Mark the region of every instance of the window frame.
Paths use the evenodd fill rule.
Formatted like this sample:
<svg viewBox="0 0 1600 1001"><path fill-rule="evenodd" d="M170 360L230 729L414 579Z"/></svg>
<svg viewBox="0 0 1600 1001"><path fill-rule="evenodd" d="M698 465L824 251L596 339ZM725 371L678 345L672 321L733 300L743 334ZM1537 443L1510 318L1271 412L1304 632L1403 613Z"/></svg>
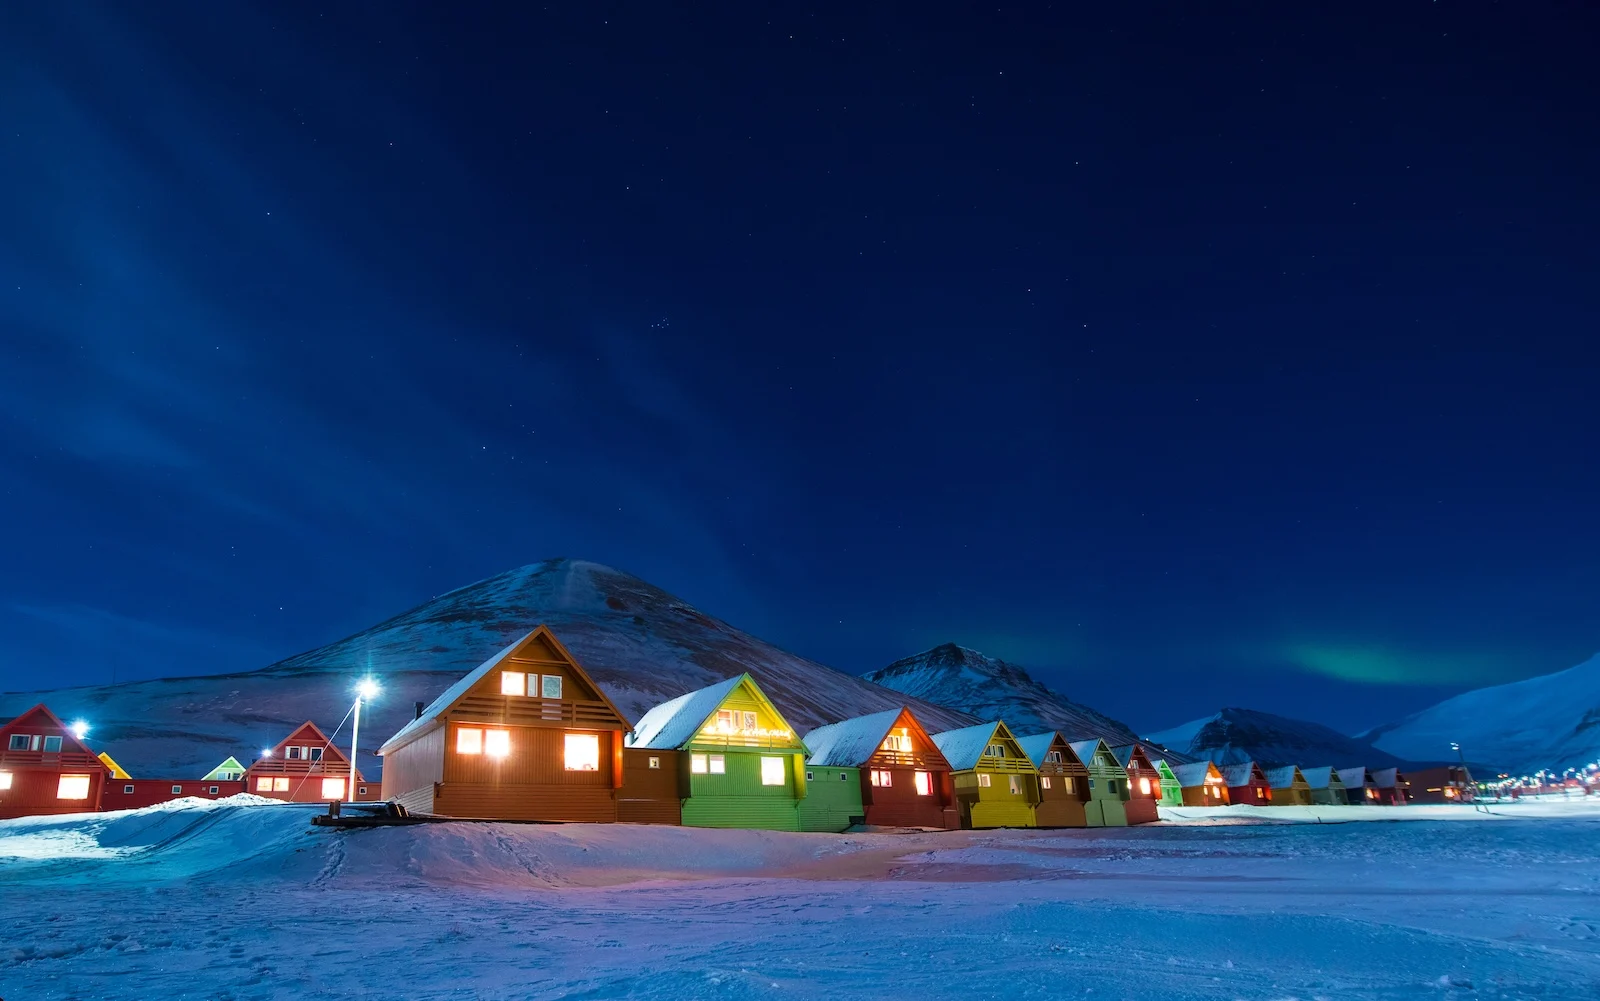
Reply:
<svg viewBox="0 0 1600 1001"><path fill-rule="evenodd" d="M760 769L760 779L762 787L777 787L787 785L787 771L783 757L762 755ZM777 768L775 781L772 772L773 767Z"/></svg>
<svg viewBox="0 0 1600 1001"><path fill-rule="evenodd" d="M566 733L563 742L563 766L565 771L584 773L592 772L597 774L601 769L601 752L598 734ZM575 743L582 744L583 761L587 762L590 744L592 744L593 758L593 767L573 767L573 748Z"/></svg>
<svg viewBox="0 0 1600 1001"><path fill-rule="evenodd" d="M1051 778L1052 777L1040 775L1040 783L1041 789L1052 789Z"/></svg>
<svg viewBox="0 0 1600 1001"><path fill-rule="evenodd" d="M44 735L42 746L43 753L60 753L64 744L64 737L60 735Z"/></svg>
<svg viewBox="0 0 1600 1001"><path fill-rule="evenodd" d="M8 742L8 751L27 751L31 749L30 747L32 736L27 734L16 733L10 735Z"/></svg>
<svg viewBox="0 0 1600 1001"><path fill-rule="evenodd" d="M182 791L182 787L181 784L176 784L171 787L171 795L181 795Z"/></svg>
<svg viewBox="0 0 1600 1001"><path fill-rule="evenodd" d="M484 747L484 728L473 726L457 726L456 731L456 740L454 744L454 750L456 754L470 756L482 756Z"/></svg>
<svg viewBox="0 0 1600 1001"><path fill-rule="evenodd" d="M690 771L691 775L700 775L709 774L709 768L708 764L709 758L709 754L698 752L691 752L690 757Z"/></svg>
<svg viewBox="0 0 1600 1001"><path fill-rule="evenodd" d="M127 795L135 793L135 786L131 784L125 784L123 788L123 794Z"/></svg>
<svg viewBox="0 0 1600 1001"><path fill-rule="evenodd" d="M992 778L990 774L985 772L977 772L977 783L980 788L992 788Z"/></svg>
<svg viewBox="0 0 1600 1001"><path fill-rule="evenodd" d="M708 754L708 773L716 775L726 775L726 759L725 755L719 754Z"/></svg>
<svg viewBox="0 0 1600 1001"><path fill-rule="evenodd" d="M647 769L652 770L660 770L661 766L661 760L660 756L647 756Z"/></svg>
<svg viewBox="0 0 1600 1001"><path fill-rule="evenodd" d="M552 675L540 674L540 698L548 700L563 700L564 680L563 675Z"/></svg>
<svg viewBox="0 0 1600 1001"><path fill-rule="evenodd" d="M68 801L87 801L90 797L92 786L92 776L87 774L71 773L63 773L59 775L56 799ZM68 795L68 790L77 791L81 782L82 795Z"/></svg>
<svg viewBox="0 0 1600 1001"><path fill-rule="evenodd" d="M923 796L927 796L932 795L933 789L932 775L929 771L919 770L914 772L914 786L916 795Z"/></svg>

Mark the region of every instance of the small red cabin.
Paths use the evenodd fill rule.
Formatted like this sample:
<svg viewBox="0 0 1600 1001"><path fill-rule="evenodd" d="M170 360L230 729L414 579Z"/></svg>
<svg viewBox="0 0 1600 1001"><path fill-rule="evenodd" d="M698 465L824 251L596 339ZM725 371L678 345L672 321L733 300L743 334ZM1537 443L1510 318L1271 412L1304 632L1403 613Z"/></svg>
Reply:
<svg viewBox="0 0 1600 1001"><path fill-rule="evenodd" d="M809 752L808 766L860 769L859 780L866 824L878 826L959 829L960 824L949 762L907 707L868 715L816 728L803 738Z"/></svg>
<svg viewBox="0 0 1600 1001"><path fill-rule="evenodd" d="M245 791L260 796L294 802L315 802L344 801L350 798L347 784L352 772L349 760L313 722L307 721L250 766L245 775ZM379 782L368 783L357 769L354 774L356 801L374 801L381 798Z"/></svg>
<svg viewBox="0 0 1600 1001"><path fill-rule="evenodd" d="M1161 797L1160 774L1140 743L1112 747L1113 753L1128 774L1130 795L1124 807L1129 825L1155 822L1159 819L1158 806Z"/></svg>
<svg viewBox="0 0 1600 1001"><path fill-rule="evenodd" d="M107 768L79 737L44 705L39 704L0 727L0 819L39 815L64 814L99 811Z"/></svg>
<svg viewBox="0 0 1600 1001"><path fill-rule="evenodd" d="M1411 800L1410 783L1406 775L1399 772L1397 768L1374 769L1369 772L1376 794L1376 804L1381 805L1400 806L1405 805Z"/></svg>
<svg viewBox="0 0 1600 1001"><path fill-rule="evenodd" d="M1255 760L1239 764L1219 765L1228 789L1228 802L1234 805L1253 805L1266 806L1272 804L1272 790L1264 769Z"/></svg>
<svg viewBox="0 0 1600 1001"><path fill-rule="evenodd" d="M215 800L239 794L245 791L244 781L156 779L111 778L107 781L100 808L107 811L136 809L182 798L194 798Z"/></svg>
<svg viewBox="0 0 1600 1001"><path fill-rule="evenodd" d="M1446 765L1413 771L1406 774L1411 801L1421 803L1448 804L1474 802L1476 786L1469 771L1462 765Z"/></svg>

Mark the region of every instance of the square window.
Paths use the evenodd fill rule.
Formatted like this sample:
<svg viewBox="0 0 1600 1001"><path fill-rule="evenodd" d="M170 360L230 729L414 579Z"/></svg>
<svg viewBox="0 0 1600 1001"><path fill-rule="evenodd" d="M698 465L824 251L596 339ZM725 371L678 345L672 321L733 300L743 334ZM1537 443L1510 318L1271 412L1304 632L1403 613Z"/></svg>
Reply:
<svg viewBox="0 0 1600 1001"><path fill-rule="evenodd" d="M719 754L713 754L708 756L709 770L711 774L726 774L725 757Z"/></svg>
<svg viewBox="0 0 1600 1001"><path fill-rule="evenodd" d="M1041 776L1040 783L1042 789L1048 789L1052 788L1052 779L1048 776Z"/></svg>
<svg viewBox="0 0 1600 1001"><path fill-rule="evenodd" d="M124 794L133 794L136 788L132 785L124 785Z"/></svg>
<svg viewBox="0 0 1600 1001"><path fill-rule="evenodd" d="M307 747L309 761L318 761L322 760L324 748L320 747Z"/></svg>
<svg viewBox="0 0 1600 1001"><path fill-rule="evenodd" d="M562 699L563 679L558 675L542 675L541 680L541 694L544 699Z"/></svg>
<svg viewBox="0 0 1600 1001"><path fill-rule="evenodd" d="M764 786L780 786L785 784L785 773L784 760L779 757L765 757L761 758L761 781Z"/></svg>
<svg viewBox="0 0 1600 1001"><path fill-rule="evenodd" d="M691 756L691 774L705 774L708 772L707 761L708 755L701 753L693 753Z"/></svg>
<svg viewBox="0 0 1600 1001"><path fill-rule="evenodd" d="M501 694L511 696L527 696L527 675L523 672L501 671Z"/></svg>
<svg viewBox="0 0 1600 1001"><path fill-rule="evenodd" d="M977 780L979 787L985 788L989 788L992 782L992 778L990 774L981 772L977 774Z"/></svg>
<svg viewBox="0 0 1600 1001"><path fill-rule="evenodd" d="M58 782L58 799L67 800L85 800L89 799L90 781L91 777L87 775L61 775Z"/></svg>
<svg viewBox="0 0 1600 1001"><path fill-rule="evenodd" d="M926 796L931 795L931 775L925 771L918 771L914 773L914 782L916 794L920 796Z"/></svg>
<svg viewBox="0 0 1600 1001"><path fill-rule="evenodd" d="M257 792L269 792L273 790L273 779L270 777L259 777L257 784ZM129 790L131 793L131 786Z"/></svg>
<svg viewBox="0 0 1600 1001"><path fill-rule="evenodd" d="M368 795L368 790L366 786L358 786L358 795L363 796Z"/></svg>
<svg viewBox="0 0 1600 1001"><path fill-rule="evenodd" d="M474 755L482 753L483 745L483 731L477 728L461 727L457 732L456 753L461 754L467 754Z"/></svg>
<svg viewBox="0 0 1600 1001"><path fill-rule="evenodd" d="M12 788L13 778L12 773L8 772L0 772L0 790L6 790ZM130 787L127 791L132 791Z"/></svg>
<svg viewBox="0 0 1600 1001"><path fill-rule="evenodd" d="M219 792L219 786L210 786L208 792L212 795L217 795Z"/></svg>
<svg viewBox="0 0 1600 1001"><path fill-rule="evenodd" d="M321 783L321 795L324 800L342 800L345 796L345 780L341 778L324 778Z"/></svg>
<svg viewBox="0 0 1600 1001"><path fill-rule="evenodd" d="M288 777L275 777L273 780L273 792L289 792L290 785Z"/></svg>
<svg viewBox="0 0 1600 1001"><path fill-rule="evenodd" d="M51 736L45 736L43 740L43 750L47 753L59 753L62 747L63 737L59 735L53 735Z"/></svg>
<svg viewBox="0 0 1600 1001"><path fill-rule="evenodd" d="M300 760L303 756L303 749L299 746L290 746L286 748L287 753L286 758L293 760Z"/></svg>
<svg viewBox="0 0 1600 1001"><path fill-rule="evenodd" d="M600 752L598 734L569 734L564 737L565 769L569 771L598 771Z"/></svg>
<svg viewBox="0 0 1600 1001"><path fill-rule="evenodd" d="M9 739L8 750L15 751L24 751L29 750L30 736L23 734L12 734Z"/></svg>
<svg viewBox="0 0 1600 1001"><path fill-rule="evenodd" d="M736 714L733 710L719 709L716 713L716 730L719 732L730 733L734 731L736 727Z"/></svg>
<svg viewBox="0 0 1600 1001"><path fill-rule="evenodd" d="M661 760L659 756L650 756L647 760L647 767L652 770L659 770L661 766Z"/></svg>
<svg viewBox="0 0 1600 1001"><path fill-rule="evenodd" d="M497 729L489 729L484 732L484 752L490 756L497 758L506 758L510 752L510 735L509 731Z"/></svg>
<svg viewBox="0 0 1600 1001"><path fill-rule="evenodd" d="M181 795L182 791L182 785L173 785L171 788L171 793L174 795Z"/></svg>

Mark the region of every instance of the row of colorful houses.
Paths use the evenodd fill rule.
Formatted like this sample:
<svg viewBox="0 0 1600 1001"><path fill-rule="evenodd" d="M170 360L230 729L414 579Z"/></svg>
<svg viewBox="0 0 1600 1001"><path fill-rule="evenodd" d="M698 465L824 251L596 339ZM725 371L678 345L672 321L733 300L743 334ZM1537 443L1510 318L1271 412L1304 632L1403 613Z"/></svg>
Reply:
<svg viewBox="0 0 1600 1001"><path fill-rule="evenodd" d="M457 681L382 745L383 782L370 784L314 722L304 723L247 767L232 756L200 779L134 778L40 705L0 728L0 817L140 807L184 796L218 798L243 792L293 802L391 799L416 814L479 819L560 822L616 822L840 832L857 823L888 827L960 828L1125 826L1156 821L1158 805L1404 803L1404 777L1395 771L1172 763L1138 743L1112 747L1099 739L1073 740L1055 731L1017 735L1001 720L930 734L907 706L828 724L800 736L747 673L654 706L632 725L547 627L539 626Z"/></svg>

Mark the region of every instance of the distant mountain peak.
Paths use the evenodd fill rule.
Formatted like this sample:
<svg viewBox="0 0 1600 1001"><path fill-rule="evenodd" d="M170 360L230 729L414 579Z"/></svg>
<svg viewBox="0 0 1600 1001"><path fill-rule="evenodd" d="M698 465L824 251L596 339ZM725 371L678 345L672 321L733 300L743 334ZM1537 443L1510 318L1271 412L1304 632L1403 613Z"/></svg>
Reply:
<svg viewBox="0 0 1600 1001"><path fill-rule="evenodd" d="M985 720L1004 720L1015 733L1022 735L1056 728L1071 740L1099 736L1117 745L1138 739L1126 725L1078 703L1033 679L1023 667L949 641L862 676L867 680L920 699L971 714Z"/></svg>

